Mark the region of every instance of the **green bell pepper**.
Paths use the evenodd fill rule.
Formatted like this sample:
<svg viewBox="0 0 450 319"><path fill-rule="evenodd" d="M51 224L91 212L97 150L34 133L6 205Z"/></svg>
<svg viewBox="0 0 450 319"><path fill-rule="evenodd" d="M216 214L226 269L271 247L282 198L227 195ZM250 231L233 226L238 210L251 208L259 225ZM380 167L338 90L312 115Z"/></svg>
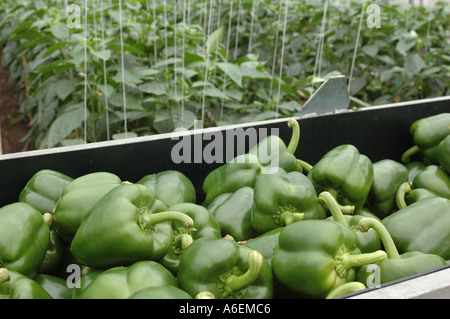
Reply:
<svg viewBox="0 0 450 319"><path fill-rule="evenodd" d="M251 222L257 234L261 234L270 230L287 225L291 223L305 219L322 219L326 217L326 212L323 206L318 203L316 191L311 182L303 173L297 172L287 172L280 167L277 171L270 174L262 174L257 177L254 189L254 202L251 214Z"/></svg>
<svg viewBox="0 0 450 319"><path fill-rule="evenodd" d="M411 204L419 201L426 198L431 197L439 197L438 195L431 191L427 189L423 188L412 189L411 186L412 183L408 182L404 182L398 189L396 195L396 204L398 209L404 208Z"/></svg>
<svg viewBox="0 0 450 319"><path fill-rule="evenodd" d="M19 201L27 203L35 208L43 214L47 212L52 214L58 200L59 200L66 185L74 179L60 172L48 169L44 169L39 171L34 175L32 177L21 191L19 195Z"/></svg>
<svg viewBox="0 0 450 319"><path fill-rule="evenodd" d="M275 229L270 230L254 238L249 239L242 243L244 245L254 250L258 250L271 266L271 262L274 252L274 251L278 244L278 240L279 234L284 227L280 227Z"/></svg>
<svg viewBox="0 0 450 319"><path fill-rule="evenodd" d="M221 228L219 224L216 220L205 207L191 203L179 203L169 207L169 211L173 211L182 213L192 218L195 228L190 227L188 228L183 224L176 220L172 221L173 234L171 246L167 253L159 262L175 275L177 274L182 253L186 248L196 240L203 237L216 238L222 238Z"/></svg>
<svg viewBox="0 0 450 319"><path fill-rule="evenodd" d="M52 299L51 295L34 280L18 272L5 268L0 268L0 299Z"/></svg>
<svg viewBox="0 0 450 319"><path fill-rule="evenodd" d="M300 163L294 156L299 140L300 134L299 126L297 121L290 119L287 124L294 129L288 148L278 136L270 136L259 143L247 153L237 156L233 159L225 164L220 166L209 173L204 180L202 187L205 194L205 205L209 205L216 197L224 193L232 193L245 186L254 187L256 181L256 177L261 174L270 173L275 168L274 163L278 158L278 165L288 171L293 170L303 171ZM278 150L270 153L265 159L263 149L267 154L272 144L278 144Z"/></svg>
<svg viewBox="0 0 450 319"><path fill-rule="evenodd" d="M318 194L324 191L330 192L337 200L340 205L354 205L356 210L362 208L368 197L374 179L373 164L367 156L360 154L358 150L355 146L348 144L344 144L334 148L325 154L311 169L308 174L308 178L310 179Z"/></svg>
<svg viewBox="0 0 450 319"><path fill-rule="evenodd" d="M50 212L43 215L29 204L18 202L0 207L0 265L14 271L19 272L31 278L35 276L45 256L48 247L50 232L50 226L54 220Z"/></svg>
<svg viewBox="0 0 450 319"><path fill-rule="evenodd" d="M332 290L325 298L326 299L331 299L343 296L352 293L360 291L367 289L367 288L363 283L356 281L352 281L354 282L348 282L341 285Z"/></svg>
<svg viewBox="0 0 450 319"><path fill-rule="evenodd" d="M436 150L440 142L446 138L450 133L449 127L450 123L450 113L442 113L439 114L420 119L414 122L410 127L410 133L415 145L409 149L405 151L401 158L402 162L408 163L414 155L418 154L422 155L420 159L425 165L440 165L436 155Z"/></svg>
<svg viewBox="0 0 450 319"><path fill-rule="evenodd" d="M396 207L396 194L400 185L408 181L409 173L408 169L402 164L396 161L389 159L384 159L373 164L374 176L373 182L366 204L372 213L373 213L380 218L383 218L392 213Z"/></svg>
<svg viewBox="0 0 450 319"><path fill-rule="evenodd" d="M427 271L445 265L445 260L438 255L428 254L418 251L411 251L401 254L400 255L395 244L391 236L386 228L381 221L370 218L365 218L360 221L358 226L363 232L372 229L376 230L382 240L384 248L387 254L387 258L378 264L374 264L375 267L370 267L366 265L361 268L358 273L357 280L368 286L375 284L382 284ZM371 277L370 275L376 271L379 266L380 283L367 282Z"/></svg>
<svg viewBox="0 0 450 319"><path fill-rule="evenodd" d="M153 261L138 261L126 267L122 266L115 267L108 269L97 275L81 293L78 299L126 299L132 296L136 293L148 287L162 287L169 286L178 287L177 281L170 271L157 262Z"/></svg>
<svg viewBox="0 0 450 319"><path fill-rule="evenodd" d="M158 260L167 254L172 242L173 233L171 221L180 221L185 228L193 227L194 221L187 214L171 211L157 211L152 209L157 200L151 189L139 184L123 184L114 188L100 199L84 217L78 230L71 244L71 250L75 258L84 265L96 268L106 268L114 266L128 265L139 260Z"/></svg>
<svg viewBox="0 0 450 319"><path fill-rule="evenodd" d="M441 141L436 150L436 154L438 162L445 171L450 174L450 135L449 135L442 141Z"/></svg>
<svg viewBox="0 0 450 319"><path fill-rule="evenodd" d="M150 189L154 193L156 197L168 206L174 205L178 203L196 203L196 191L194 186L190 180L181 172L174 170L167 170L154 174L146 175L136 183L144 185Z"/></svg>
<svg viewBox="0 0 450 319"><path fill-rule="evenodd" d="M396 246L400 253L412 251L418 251L438 255L445 259L450 259L450 200L442 197L428 197L409 205L382 219L383 223L392 237Z"/></svg>
<svg viewBox="0 0 450 319"><path fill-rule="evenodd" d="M108 269L93 269L89 267L83 267L81 271L81 277L75 279L79 279L74 282L73 281L72 295L72 299L81 299L82 294L83 292L97 276L107 270Z"/></svg>
<svg viewBox="0 0 450 319"><path fill-rule="evenodd" d="M60 199L57 203L54 212L54 216L55 228L59 236L68 243L72 240L80 225L83 217L96 202L112 189L122 184L120 178L114 174L106 172L95 172L78 177L68 184L64 189Z"/></svg>
<svg viewBox="0 0 450 319"><path fill-rule="evenodd" d="M412 182L416 175L423 171L425 169L426 165L419 161L414 161L406 164L405 165L405 166L408 170L408 182Z"/></svg>
<svg viewBox="0 0 450 319"><path fill-rule="evenodd" d="M271 269L268 263L260 253L243 245L240 245L233 240L225 239L201 238L189 246L183 254L181 259L177 277L180 288L194 297L203 292L210 292L218 299L270 299L273 295L273 278Z"/></svg>
<svg viewBox="0 0 450 319"><path fill-rule="evenodd" d="M72 293L73 295L72 289L68 287L66 280L62 279L62 278L51 275L45 274L38 274L32 279L35 281L45 290L49 293L52 299L72 299Z"/></svg>
<svg viewBox="0 0 450 319"><path fill-rule="evenodd" d="M250 187L245 186L232 193L225 193L218 196L208 205L207 209L214 217L220 225L223 236L229 234L237 241L244 241L256 235L251 222L251 212L254 200L254 189Z"/></svg>
<svg viewBox="0 0 450 319"><path fill-rule="evenodd" d="M42 262L38 270L38 273L45 274L50 274L57 268L61 261L64 255L65 249L66 251L67 246L57 233L54 227L54 223L50 226L49 241L46 253Z"/></svg>
<svg viewBox="0 0 450 319"><path fill-rule="evenodd" d="M328 192L321 192L318 197L319 202L324 203L329 209L332 215L327 219L333 220L341 224L350 228L355 234L357 238L357 247L361 253L369 253L377 251L381 249L381 241L376 231L375 230L371 230L367 232L361 232L358 226L360 220L367 217L360 215L344 215L339 205L334 197Z"/></svg>
<svg viewBox="0 0 450 319"><path fill-rule="evenodd" d="M421 172L415 177L412 183L414 188L423 188L427 189L440 196L450 199L450 174L438 166L436 165L429 165Z"/></svg>
<svg viewBox="0 0 450 319"><path fill-rule="evenodd" d="M274 275L278 282L289 289L298 296L312 298L325 298L333 289L347 282L354 281L356 277L356 270L363 265L380 261L386 259L386 253L381 250L371 253L361 254L357 246L357 238L354 232L348 227L336 221L326 220L306 220L285 226L279 235L279 246L272 259L272 267Z"/></svg>
<svg viewBox="0 0 450 319"><path fill-rule="evenodd" d="M160 287L148 287L140 290L127 298L129 299L193 299L189 294L179 288L172 286L162 286Z"/></svg>

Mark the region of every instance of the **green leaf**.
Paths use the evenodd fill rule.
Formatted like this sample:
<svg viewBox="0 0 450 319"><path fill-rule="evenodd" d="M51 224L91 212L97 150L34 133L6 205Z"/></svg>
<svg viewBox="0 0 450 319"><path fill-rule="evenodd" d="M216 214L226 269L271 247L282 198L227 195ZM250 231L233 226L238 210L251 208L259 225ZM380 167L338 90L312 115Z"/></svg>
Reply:
<svg viewBox="0 0 450 319"><path fill-rule="evenodd" d="M84 116L85 112L83 106L78 108L64 113L57 117L50 127L47 137L47 147L50 148L54 147L57 145L67 137L77 128L82 124L84 120Z"/></svg>
<svg viewBox="0 0 450 319"><path fill-rule="evenodd" d="M240 87L242 87L242 73L240 67L231 63L217 63L217 66L235 83Z"/></svg>
<svg viewBox="0 0 450 319"><path fill-rule="evenodd" d="M64 41L68 40L69 36L69 30L67 25L61 22L59 22L51 24L50 29L51 33L58 39Z"/></svg>
<svg viewBox="0 0 450 319"><path fill-rule="evenodd" d="M55 83L55 87L57 95L60 99L61 100L65 100L75 89L78 83L77 79L72 79L70 80L66 79L62 79L64 80L60 80Z"/></svg>
<svg viewBox="0 0 450 319"><path fill-rule="evenodd" d="M43 58L45 58L49 56L53 53L65 46L68 43L63 41L54 44L49 47L43 56Z"/></svg>
<svg viewBox="0 0 450 319"><path fill-rule="evenodd" d="M209 54L214 53L222 42L223 40L223 26L212 33L209 37L206 44L206 50L207 54Z"/></svg>
<svg viewBox="0 0 450 319"><path fill-rule="evenodd" d="M221 91L218 89L214 87L208 87L204 89L204 91L205 95L210 97L223 99L228 100L229 100L229 97Z"/></svg>
<svg viewBox="0 0 450 319"><path fill-rule="evenodd" d="M414 76L419 72L425 67L426 67L426 64L420 56L421 55L415 54L417 53L411 54L410 52L405 58L404 68L405 68L408 73L409 76Z"/></svg>
<svg viewBox="0 0 450 319"><path fill-rule="evenodd" d="M142 92L144 93L158 95L162 95L167 94L167 90L168 90L166 82L150 82L138 86L137 88Z"/></svg>
<svg viewBox="0 0 450 319"><path fill-rule="evenodd" d="M106 61L110 59L111 55L111 51L109 50L96 51L92 49L90 51L92 55L93 55L101 60L102 60Z"/></svg>

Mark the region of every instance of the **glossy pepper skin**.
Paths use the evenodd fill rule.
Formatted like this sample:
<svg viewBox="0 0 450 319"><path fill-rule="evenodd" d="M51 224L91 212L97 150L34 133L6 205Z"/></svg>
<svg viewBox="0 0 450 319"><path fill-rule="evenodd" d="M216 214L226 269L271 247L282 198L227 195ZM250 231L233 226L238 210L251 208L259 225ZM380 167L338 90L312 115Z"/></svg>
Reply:
<svg viewBox="0 0 450 319"><path fill-rule="evenodd" d="M360 221L358 226L363 232L372 229L376 230L382 240L384 249L387 254L387 259L383 260L377 265L371 265L374 266L379 267L380 282L374 284L381 284L389 282L409 276L421 273L445 265L446 261L437 255L423 253L419 251L411 251L401 254L400 255L395 244L391 236L386 228L381 221L369 218L365 218ZM357 279L368 286L374 283L367 282L374 271L378 271L374 267L369 271L367 265L364 265L359 271Z"/></svg>
<svg viewBox="0 0 450 319"><path fill-rule="evenodd" d="M440 196L450 199L450 174L438 166L436 165L428 165L423 171L416 175L412 183L413 188L424 188Z"/></svg>
<svg viewBox="0 0 450 319"><path fill-rule="evenodd" d="M259 251L271 266L271 261L274 254L274 251L278 244L278 240L279 234L284 227L280 227L275 229L268 231L254 238L252 238L244 242L243 245L255 250Z"/></svg>
<svg viewBox="0 0 450 319"><path fill-rule="evenodd" d="M49 242L50 226L53 221L52 215L48 213L41 215L41 213L28 204L19 202L0 207L0 265L11 270L19 272L31 278L35 276L45 256Z"/></svg>
<svg viewBox="0 0 450 319"><path fill-rule="evenodd" d="M196 191L194 186L190 180L181 172L174 170L168 170L153 174L147 175L140 179L137 183L147 186L154 193L156 197L168 206L174 205L178 203L196 203Z"/></svg>
<svg viewBox="0 0 450 319"><path fill-rule="evenodd" d="M18 272L4 268L0 268L0 299L53 299L49 293L44 289L34 280Z"/></svg>
<svg viewBox="0 0 450 319"><path fill-rule="evenodd" d="M80 294L79 299L125 299L130 297L134 294L148 287L161 287L170 286L177 287L177 281L170 271L157 262L153 261L138 261L126 267L122 266L115 267L108 269L96 276L84 290Z"/></svg>
<svg viewBox="0 0 450 319"><path fill-rule="evenodd" d="M245 186L253 187L256 181L256 177L263 173L270 172L277 167L276 164L287 170L297 170L302 171L302 167L300 163L296 158L294 154L298 145L300 134L299 126L297 121L292 119L288 121L288 125L293 128L293 133L289 145L286 147L285 143L277 136L270 136L259 143L247 153L237 156L232 160L210 172L206 177L202 185L205 196L205 204L208 205L218 196L224 193L232 193ZM270 150L273 144L276 151Z"/></svg>
<svg viewBox="0 0 450 319"><path fill-rule="evenodd" d="M66 280L62 278L47 274L38 274L32 279L35 281L46 291L48 292L53 299L72 299L72 295L73 293L72 289L68 287Z"/></svg>
<svg viewBox="0 0 450 319"><path fill-rule="evenodd" d="M180 288L188 293L195 298L199 293L206 292L212 293L216 299L270 299L273 295L273 278L271 269L268 263L260 253L247 247L240 245L233 240L225 239L201 238L189 246L182 255L177 277Z"/></svg>
<svg viewBox="0 0 450 319"><path fill-rule="evenodd" d="M220 225L223 236L230 235L237 241L244 241L256 235L251 222L251 212L254 201L254 191L252 187L245 186L232 193L224 193L215 198L207 208L208 210L214 217Z"/></svg>
<svg viewBox="0 0 450 319"><path fill-rule="evenodd" d="M373 181L373 164L367 156L360 154L358 150L355 146L348 144L344 144L336 147L325 154L309 171L308 176L316 190L317 194L323 191L329 191L337 200L342 205L354 205L356 210L361 209L368 197Z"/></svg>
<svg viewBox="0 0 450 319"><path fill-rule="evenodd" d="M328 220L306 220L285 226L279 235L279 246L272 259L272 267L274 275L280 284L288 288L298 296L310 298L324 298L335 288L347 282L354 281L356 277L356 269L365 264L381 261L386 258L386 253L380 250L372 253L362 254L356 246L357 242L356 236L350 228L334 221Z"/></svg>
<svg viewBox="0 0 450 319"><path fill-rule="evenodd" d="M357 238L357 247L361 253L369 253L377 251L381 249L381 241L376 231L374 230L370 230L366 232L361 232L358 227L359 221L366 217L363 215L344 215L341 209L341 207L337 202L335 198L328 192L323 192L318 195L318 200L329 208L331 215L328 219L332 220L346 226L354 232Z"/></svg>
<svg viewBox="0 0 450 319"><path fill-rule="evenodd" d="M54 210L55 228L59 236L68 243L72 240L80 225L83 217L96 202L108 192L114 188L122 184L120 178L114 174L106 172L95 172L78 177L68 184L64 189L60 199L57 203Z"/></svg>
<svg viewBox="0 0 450 319"><path fill-rule="evenodd" d="M450 200L442 197L428 197L409 205L382 219L382 222L392 237L397 248L400 253L405 253L411 251L419 251L425 253L438 255L445 259L450 259Z"/></svg>
<svg viewBox="0 0 450 319"><path fill-rule="evenodd" d="M436 153L437 159L442 168L448 173L450 173L450 135L449 135L442 141L440 143L437 148Z"/></svg>
<svg viewBox="0 0 450 319"><path fill-rule="evenodd" d="M60 172L48 169L43 169L34 174L21 191L19 195L19 201L27 203L35 208L43 214L47 212L52 213L57 202L60 198L65 186L74 179Z"/></svg>
<svg viewBox="0 0 450 319"><path fill-rule="evenodd" d="M191 296L181 289L174 286L162 286L160 287L150 287L140 290L126 299L193 299Z"/></svg>
<svg viewBox="0 0 450 319"><path fill-rule="evenodd" d="M195 226L193 220L185 214L179 212L154 210L153 206L158 202L152 191L145 186L138 184L123 184L113 189L100 199L84 217L80 226L71 244L71 252L78 261L84 265L96 268L104 268L131 264L140 260L157 260L166 255L171 245L173 236L172 221L179 220L187 228Z"/></svg>
<svg viewBox="0 0 450 319"><path fill-rule="evenodd" d="M318 203L316 191L310 180L302 173L298 172L287 172L280 167L277 171L270 174L263 174L257 177L254 189L254 202L251 214L251 219L253 227L258 235L270 230L287 225L291 223L305 219L322 219L326 217L326 212L323 206Z"/></svg>
<svg viewBox="0 0 450 319"><path fill-rule="evenodd" d="M407 164L415 154L420 154L421 156L420 160L427 165L440 165L436 155L437 148L440 142L450 135L450 131L448 128L450 124L450 113L443 113L419 119L410 126L410 134L415 145L402 154L402 161Z"/></svg>
<svg viewBox="0 0 450 319"><path fill-rule="evenodd" d="M390 159L384 159L373 164L374 177L372 186L366 204L372 213L374 213L378 218L383 218L392 213L396 207L396 193L399 186L405 182L407 182L409 177L409 172L405 165Z"/></svg>
<svg viewBox="0 0 450 319"><path fill-rule="evenodd" d="M167 253L159 262L163 265L175 275L178 270L181 256L185 249L196 240L203 237L214 238L222 238L222 235L220 225L205 207L191 203L179 203L169 207L168 211L174 211L182 213L192 218L195 228L189 227L188 228L182 223L178 221L172 221L172 227L173 231L171 247L169 249Z"/></svg>

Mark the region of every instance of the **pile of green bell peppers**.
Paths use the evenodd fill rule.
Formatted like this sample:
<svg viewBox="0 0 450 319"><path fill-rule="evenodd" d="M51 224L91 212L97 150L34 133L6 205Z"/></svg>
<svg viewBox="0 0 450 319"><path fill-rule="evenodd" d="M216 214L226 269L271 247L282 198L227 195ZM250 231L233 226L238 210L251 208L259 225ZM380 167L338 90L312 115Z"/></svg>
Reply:
<svg viewBox="0 0 450 319"><path fill-rule="evenodd" d="M287 120L293 134L287 144L278 136L268 136L245 153L207 173L201 185L195 185L185 173L174 169L144 174L136 182L110 172L91 172L77 176L49 169L36 172L23 187L16 202L0 207L0 298L25 299L195 299L205 298L226 299L314 298L330 299L447 265L450 255L450 114L445 113L416 121L411 126L411 147L398 160L389 158L373 161L352 144L334 145L313 164L298 158L301 152L300 125L295 119ZM261 152L277 145L268 156ZM375 269L379 277L372 276Z"/></svg>

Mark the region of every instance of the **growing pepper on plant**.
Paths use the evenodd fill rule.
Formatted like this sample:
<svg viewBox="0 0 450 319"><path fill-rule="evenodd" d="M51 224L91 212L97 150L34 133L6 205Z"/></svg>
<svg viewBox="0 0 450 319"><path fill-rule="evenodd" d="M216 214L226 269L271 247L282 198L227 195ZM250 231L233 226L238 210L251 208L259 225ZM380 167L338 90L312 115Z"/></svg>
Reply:
<svg viewBox="0 0 450 319"><path fill-rule="evenodd" d="M361 254L357 246L357 238L354 232L348 227L336 221L326 220L306 220L285 226L279 235L279 246L272 259L272 267L274 275L281 285L289 289L298 296L312 298L324 298L335 288L347 282L354 281L356 277L356 270L363 265L383 261L386 257L386 253L381 250L370 253Z"/></svg>
<svg viewBox="0 0 450 319"><path fill-rule="evenodd" d="M84 265L96 268L104 268L131 264L140 260L158 260L167 254L172 243L173 231L171 222L178 221L187 228L194 227L194 222L191 217L183 213L174 211L164 211L165 205L161 207L157 204L159 202L151 190L145 186L138 184L122 184L109 192L101 198L83 218L82 222L71 244L71 250L75 258ZM153 209L156 204L158 209Z"/></svg>
<svg viewBox="0 0 450 319"><path fill-rule="evenodd" d="M318 194L324 191L330 192L336 199L340 205L354 205L356 210L362 208L368 197L373 181L373 164L367 156L360 154L358 150L355 146L348 144L344 144L336 147L328 152L312 167L307 176L311 181Z"/></svg>
<svg viewBox="0 0 450 319"><path fill-rule="evenodd" d="M137 183L144 185L154 192L156 197L168 206L174 205L178 203L196 203L196 191L194 186L190 180L181 172L174 170L168 170L148 175L141 178Z"/></svg>
<svg viewBox="0 0 450 319"><path fill-rule="evenodd" d="M37 283L37 282L21 273L5 268L0 268L0 299L53 299L50 294Z"/></svg>
<svg viewBox="0 0 450 319"><path fill-rule="evenodd" d="M272 271L269 265L262 255L257 251L237 243L233 240L227 239L201 238L196 241L187 248L184 252L181 259L177 277L180 288L195 297L200 293L207 292L212 293L216 299L268 299L273 297L273 280Z"/></svg>
<svg viewBox="0 0 450 319"><path fill-rule="evenodd" d="M149 287L165 287L167 286L178 287L177 281L173 274L158 262L152 261L138 261L126 267L120 266L108 269L97 275L81 293L78 298L81 299L125 299L142 290Z"/></svg>
<svg viewBox="0 0 450 319"><path fill-rule="evenodd" d="M10 270L19 272L31 278L35 276L45 256L48 247L50 231L50 226L54 220L50 212L43 215L29 204L18 202L0 207L0 265Z"/></svg>
<svg viewBox="0 0 450 319"><path fill-rule="evenodd" d="M261 234L270 230L287 225L291 223L305 219L322 219L326 217L326 212L324 208L317 200L317 194L311 182L303 173L297 172L286 172L283 168L278 168L278 170L269 174L262 174L257 177L254 189L254 202L251 214L251 222L257 234Z"/></svg>
<svg viewBox="0 0 450 319"><path fill-rule="evenodd" d="M203 237L214 238L222 238L221 226L205 207L191 203L179 203L169 207L169 211L179 212L191 217L196 228L186 227L185 223L175 220L172 221L172 226L173 232L171 245L167 253L159 262L175 275L178 270L181 256L185 249L196 240Z"/></svg>
<svg viewBox="0 0 450 319"><path fill-rule="evenodd" d="M215 198L207 208L208 210L214 217L220 225L223 236L229 234L237 241L244 241L256 235L251 222L251 212L254 200L254 191L252 187L245 186L232 193L224 193Z"/></svg>
<svg viewBox="0 0 450 319"><path fill-rule="evenodd" d="M59 236L68 243L72 240L80 225L83 217L96 202L112 189L122 184L120 178L114 174L106 172L96 172L84 175L75 179L67 185L64 189L60 199L57 203L54 212L54 216L55 228Z"/></svg>
<svg viewBox="0 0 450 319"><path fill-rule="evenodd" d="M383 218L392 213L396 207L396 194L400 185L408 181L409 173L407 168L402 164L396 161L389 159L384 159L373 164L374 177L373 182L366 204L372 213L374 213L378 218Z"/></svg>
<svg viewBox="0 0 450 319"><path fill-rule="evenodd" d="M358 280L367 286L371 285L367 282L372 274L379 266L380 282L381 284L424 272L445 265L445 260L439 256L434 254L429 254L418 251L409 251L400 255L391 236L386 228L381 221L370 218L362 218L357 226L364 232L370 229L375 229L382 241L384 249L387 254L387 259L382 261L369 271L367 265L365 265L359 270L357 278Z"/></svg>
<svg viewBox="0 0 450 319"><path fill-rule="evenodd" d="M415 145L405 151L401 158L404 163L408 163L414 155L420 155L420 161L427 165L439 165L436 153L439 143L445 139L450 133L449 127L450 123L450 113L441 113L439 114L420 119L414 122L410 127L410 134Z"/></svg>
<svg viewBox="0 0 450 319"><path fill-rule="evenodd" d="M232 160L210 172L206 177L203 183L203 190L205 194L205 204L209 205L214 198L224 193L232 193L245 186L253 187L256 181L256 177L263 173L268 172L277 168L273 163L278 163L279 167L291 171L302 171L302 166L294 154L297 148L300 136L300 129L297 121L290 119L287 124L293 128L293 132L290 143L287 147L282 139L276 136L270 136L259 143L247 153L237 156ZM272 145L279 146L275 151L271 150Z"/></svg>
<svg viewBox="0 0 450 319"><path fill-rule="evenodd" d="M400 209L382 220L383 225L385 226L392 237L397 248L400 253L405 253L411 251L419 251L425 253L438 255L445 259L450 259L450 200L442 197L429 197L413 203L404 208Z"/></svg>

